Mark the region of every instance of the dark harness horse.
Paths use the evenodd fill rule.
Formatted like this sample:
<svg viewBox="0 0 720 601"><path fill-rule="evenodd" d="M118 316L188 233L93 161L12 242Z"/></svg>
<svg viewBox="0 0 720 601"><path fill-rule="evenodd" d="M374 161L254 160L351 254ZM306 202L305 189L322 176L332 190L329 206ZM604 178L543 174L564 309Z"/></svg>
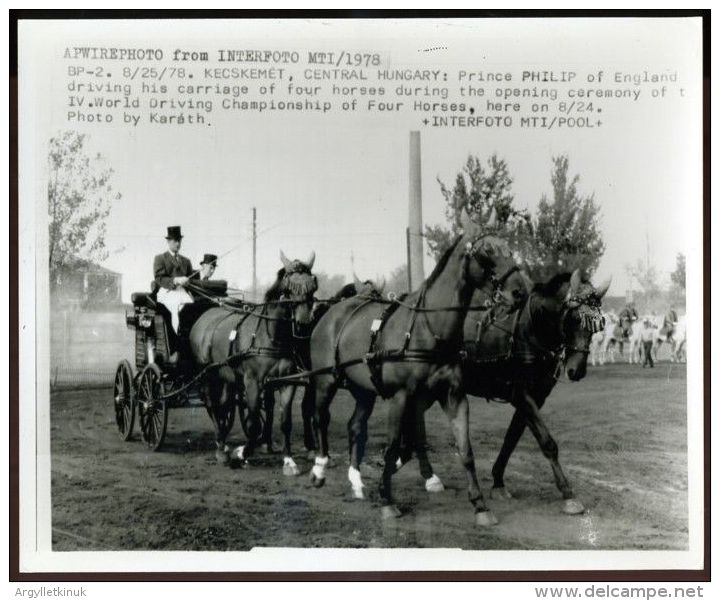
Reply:
<svg viewBox="0 0 720 601"><path fill-rule="evenodd" d="M308 391L316 408L320 448L310 475L316 487L324 483L329 450L328 433L330 403L341 384L355 397L356 407L367 413L378 394L388 399L390 405L384 466L380 490L384 517L399 516L391 495L391 479L396 467L403 429L412 429L419 409L439 400L451 424L468 482L468 494L476 512L476 523L487 526L497 521L488 510L479 488L468 431L468 402L461 388L460 352L462 344L462 328L475 288L498 287L498 271L503 282L516 268L507 244L496 236L484 235L463 212L462 221L465 232L442 257L431 275L418 290L388 309L388 304L372 300L343 303L329 309L312 332L311 341L311 364L314 370L330 366L313 377Z"/></svg>
<svg viewBox="0 0 720 601"><path fill-rule="evenodd" d="M296 330L309 323L317 281L311 272L315 253L306 261L290 261L281 253L284 266L277 274L277 280L265 295L265 302L240 308L229 306L220 306L208 310L199 317L190 331L190 346L197 368L208 368L205 380L205 402L214 424L216 433L216 458L223 463L229 461L226 439L231 421L230 417L236 406L236 399L244 394L248 413L247 420L248 442L232 452L231 459L244 462L258 444L263 434L259 412L268 378L290 375L296 368L296 354L293 343ZM280 391L284 422L290 419L292 388L288 386ZM286 457L290 457L289 438L286 442Z"/></svg>
<svg viewBox="0 0 720 601"><path fill-rule="evenodd" d="M558 448L539 412L564 369L570 381L578 381L585 376L590 343L593 333L602 330L604 323L600 308L601 300L609 286L609 281L595 289L590 283L581 281L580 272L557 275L547 283L535 285L531 293L520 309L510 310L501 308L491 314L487 312L472 312L465 323L466 358L463 364L463 384L466 392L472 395L510 402L516 409L506 434L503 445L492 470L494 482L492 496L506 498L511 496L504 487L504 474L507 463L526 427L530 428L546 458L550 461L557 486L565 500L563 511L571 514L584 512L583 504L577 500L558 460ZM442 490L442 483L434 473L425 453L418 452L421 473L426 479L426 489L433 491ZM416 446L424 448L424 439Z"/></svg>

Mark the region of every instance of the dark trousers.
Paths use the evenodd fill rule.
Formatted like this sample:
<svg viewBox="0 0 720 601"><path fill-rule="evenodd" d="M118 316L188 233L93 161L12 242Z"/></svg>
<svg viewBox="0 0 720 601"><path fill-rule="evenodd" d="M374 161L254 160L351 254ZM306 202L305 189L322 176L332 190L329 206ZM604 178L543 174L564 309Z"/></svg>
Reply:
<svg viewBox="0 0 720 601"><path fill-rule="evenodd" d="M653 342L651 341L643 341L644 355L644 359L643 368L648 364L651 368L655 366L654 365L652 354L652 350Z"/></svg>

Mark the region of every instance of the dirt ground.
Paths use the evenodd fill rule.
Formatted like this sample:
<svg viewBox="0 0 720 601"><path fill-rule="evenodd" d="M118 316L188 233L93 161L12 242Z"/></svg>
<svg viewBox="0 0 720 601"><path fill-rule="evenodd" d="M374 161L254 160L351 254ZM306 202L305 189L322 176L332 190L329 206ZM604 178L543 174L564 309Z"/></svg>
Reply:
<svg viewBox="0 0 720 601"><path fill-rule="evenodd" d="M454 454L450 427L438 405L427 413L427 429L434 469L446 485L445 493L427 494L414 460L393 478L396 501L405 514L396 520L382 522L378 503L379 461L384 439L386 405L379 401L370 423L368 457L362 471L368 490L368 501L352 500L347 480L346 423L352 411L351 399L342 392L333 402L331 427L332 463L324 489L313 488L307 475L312 464L303 451L299 406L294 411L295 458L302 472L297 478L282 476L282 455L257 454L246 469L234 470L214 463L212 425L203 408L170 411L167 441L161 453L148 452L137 431L131 442L120 441L115 425L111 390L61 391L51 396L53 544L54 550L245 550L257 546L322 547L451 547L469 549L686 549L688 532L685 366L661 363L653 370L622 364L591 368L582 383L559 383L542 412L560 448L560 460L587 512L578 516L564 516L549 466L531 436L526 432L508 466L505 482L516 498L509 500L487 500L501 523L485 530L474 526L472 508L467 500L464 475ZM491 489L490 469L511 416L511 407L471 399L472 440L483 491ZM237 419L230 439L239 445L244 439ZM275 427L276 446L280 449L280 430Z"/></svg>

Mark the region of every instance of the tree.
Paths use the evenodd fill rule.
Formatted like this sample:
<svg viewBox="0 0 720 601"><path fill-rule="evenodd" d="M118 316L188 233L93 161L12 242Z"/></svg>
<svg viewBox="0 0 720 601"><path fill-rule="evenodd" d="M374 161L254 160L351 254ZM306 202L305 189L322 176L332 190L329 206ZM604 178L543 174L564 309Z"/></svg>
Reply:
<svg viewBox="0 0 720 601"><path fill-rule="evenodd" d="M408 271L407 264L403 264L394 269L390 274L385 287L385 292L393 292L399 295L409 291Z"/></svg>
<svg viewBox="0 0 720 601"><path fill-rule="evenodd" d="M513 208L512 179L509 174L507 163L493 154L488 160L485 168L478 157L470 155L462 169L456 176L455 184L451 190L438 177L438 182L446 204L445 213L447 225L426 226L425 235L430 253L436 260L440 257L459 233L461 229L459 219L461 211L465 209L473 220L481 224L492 209L496 211L499 226L512 236L516 235L518 221L522 222L525 216Z"/></svg>
<svg viewBox="0 0 720 601"><path fill-rule="evenodd" d="M678 252L676 259L676 268L670 275L673 285L680 291L685 292L686 286L686 259L684 254Z"/></svg>
<svg viewBox="0 0 720 601"><path fill-rule="evenodd" d="M80 262L98 262L108 257L105 244L106 226L105 221L111 209L112 202L121 199L121 194L114 191L110 183L113 170L105 166L101 155L90 158L85 147L86 135L73 131L66 131L50 139L48 195L49 227L49 264L52 287L59 283L62 269L72 268Z"/></svg>
<svg viewBox="0 0 720 601"><path fill-rule="evenodd" d="M533 279L546 279L562 271L568 271L580 268L589 274L596 269L605 248L599 226L599 208L595 203L593 195L584 197L579 194L577 188L580 176L568 177L569 161L567 155L553 157L553 169L551 173L553 192L552 201L543 194L535 218L520 238L521 252Z"/></svg>

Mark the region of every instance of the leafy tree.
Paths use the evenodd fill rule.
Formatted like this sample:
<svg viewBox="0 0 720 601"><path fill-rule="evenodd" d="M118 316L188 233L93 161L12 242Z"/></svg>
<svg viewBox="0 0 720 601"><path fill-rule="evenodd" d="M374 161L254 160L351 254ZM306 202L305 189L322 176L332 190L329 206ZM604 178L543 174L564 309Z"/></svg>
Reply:
<svg viewBox="0 0 720 601"><path fill-rule="evenodd" d="M553 168L551 175L553 190L552 200L543 195L539 204L537 214L519 240L521 247L521 253L533 278L538 279L545 279L559 272L580 268L589 273L596 269L605 248L599 226L599 208L596 204L593 196L581 196L577 189L579 175L569 178L569 160L567 155L552 158Z"/></svg>
<svg viewBox="0 0 720 601"><path fill-rule="evenodd" d="M645 297L653 297L659 295L661 291L661 287L659 281L659 275L654 265L647 265L642 260L638 260L635 264L626 265L626 271L631 280L638 284L642 292Z"/></svg>
<svg viewBox="0 0 720 601"><path fill-rule="evenodd" d="M335 294L347 283L344 277L338 274L333 275L329 275L323 272L315 273L318 283L318 289L315 294L318 299L327 299Z"/></svg>
<svg viewBox="0 0 720 601"><path fill-rule="evenodd" d="M461 228L459 218L463 208L467 211L471 218L479 223L483 223L492 209L496 211L499 227L514 236L517 231L517 221L525 217L511 206L515 197L512 192L512 179L509 174L507 163L494 154L488 159L485 168L478 157L470 155L462 169L457 175L453 188L448 188L438 177L438 182L445 201L445 213L447 225L426 226L425 235L430 253L436 260L440 257L459 233Z"/></svg>
<svg viewBox="0 0 720 601"><path fill-rule="evenodd" d="M104 260L107 256L105 242L106 226L105 221L110 212L112 201L121 199L121 194L114 191L110 183L113 170L105 166L102 158L99 154L91 159L85 147L86 135L73 131L66 131L50 139L49 158L48 204L49 218L49 265L51 277L51 284L54 288L59 283L62 270L73 267L80 262L96 262Z"/></svg>
<svg viewBox="0 0 720 601"><path fill-rule="evenodd" d="M390 274L385 287L385 292L393 292L397 294L402 294L409 291L408 272L407 264L403 264L394 269Z"/></svg>
<svg viewBox="0 0 720 601"><path fill-rule="evenodd" d="M684 254L678 252L676 259L676 268L670 275L673 285L680 291L684 292L686 288L686 259Z"/></svg>

